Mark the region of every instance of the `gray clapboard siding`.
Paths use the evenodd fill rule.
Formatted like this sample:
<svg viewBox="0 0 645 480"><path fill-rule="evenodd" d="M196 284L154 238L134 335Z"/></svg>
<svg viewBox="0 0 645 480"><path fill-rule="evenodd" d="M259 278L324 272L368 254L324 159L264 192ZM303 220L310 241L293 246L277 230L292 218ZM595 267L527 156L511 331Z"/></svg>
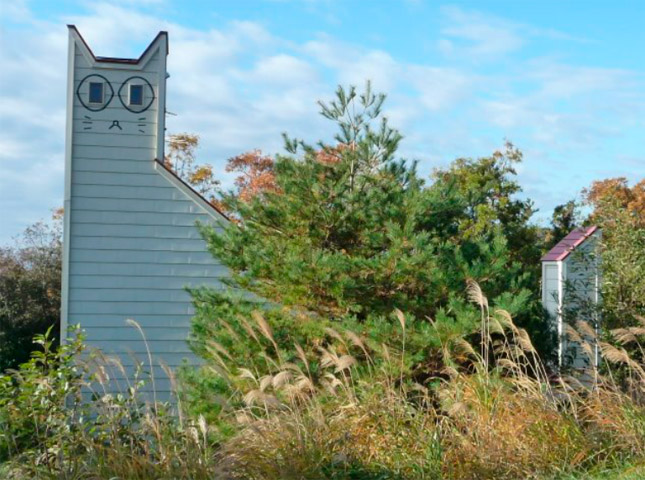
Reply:
<svg viewBox="0 0 645 480"><path fill-rule="evenodd" d="M147 341L163 341L167 340L174 341L184 341L186 337L186 325L175 327L147 327L145 330L145 336ZM132 333L126 328L92 327L85 326L84 329L87 335L93 337L100 338L105 341L120 341L132 339Z"/></svg>
<svg viewBox="0 0 645 480"><path fill-rule="evenodd" d="M117 302L141 302L147 304L153 302L184 302L186 299L186 294L183 290L167 289L126 289L120 288L104 290L105 289L98 289L76 288L70 296L70 302L78 301Z"/></svg>
<svg viewBox="0 0 645 480"><path fill-rule="evenodd" d="M163 316L154 315L148 316L144 316L138 315L136 322L146 331L153 328L167 328L165 327L189 329L191 320L191 316L183 316L179 315ZM85 315L71 315L69 319L75 319L77 323L83 322L83 328L96 328L113 329L115 326L124 327L126 318L122 315L110 315L112 316L101 315L89 317ZM105 325L108 321L108 326Z"/></svg>
<svg viewBox="0 0 645 480"><path fill-rule="evenodd" d="M80 323L84 326L86 322L94 321L93 326L105 326L109 328L126 328L126 320L131 319L128 315L110 313L108 314L94 313L90 315L86 314L70 314L69 318L74 320L74 324ZM173 319L186 325L190 323L192 315L182 315L161 313L163 314L141 314L137 315L136 319L132 318L138 322L149 322L147 326L154 326L154 322L157 318L162 326L165 319L169 325Z"/></svg>
<svg viewBox="0 0 645 480"><path fill-rule="evenodd" d="M183 365L187 359L194 363L198 363L199 361L193 354L165 352L163 359L164 364L173 367L177 367ZM133 357L126 354L118 357L121 363L126 367L131 367L143 362L144 362L146 371L149 370L147 356L136 355ZM158 359L153 359L153 365L155 366L155 370L160 369Z"/></svg>
<svg viewBox="0 0 645 480"><path fill-rule="evenodd" d="M98 262L93 263L77 262L73 261L74 255L72 252L72 260L70 263L70 274L89 275L120 276L153 276L169 277L180 276L196 278L202 278L206 277L217 278L225 275L226 271L221 265L195 265L188 263L167 264L129 263L111 263L107 264Z"/></svg>
<svg viewBox="0 0 645 480"><path fill-rule="evenodd" d="M168 353L180 353L189 354L190 350L186 341L186 335L182 335L178 334L176 339L172 340L154 340L144 341L136 338L139 336L139 332L131 327L125 327L123 331L133 331L128 340L105 340L102 338L92 338L88 337L87 340L92 346L101 350L107 353L119 354L131 352L137 354L144 354L148 352L148 349L156 356L163 359L163 354Z"/></svg>
<svg viewBox="0 0 645 480"><path fill-rule="evenodd" d="M146 161L137 162L135 161L119 159L84 159L73 166L73 172L79 172L130 173L149 173L149 167Z"/></svg>
<svg viewBox="0 0 645 480"><path fill-rule="evenodd" d="M108 115L110 119L102 118L107 124L108 128L111 124L111 120L116 119L133 121L143 117L137 117L138 114L124 110L116 94L109 105L99 112L85 111L84 120L89 120L85 117L90 117L90 120L96 120L100 118L98 114ZM81 103L77 101L75 107L80 109L84 108ZM151 108L146 111L146 113L156 113L156 109ZM153 123L151 119L147 119L148 123ZM112 134L109 130L106 132ZM144 123L146 120L142 120ZM123 130L119 131L123 133Z"/></svg>
<svg viewBox="0 0 645 480"><path fill-rule="evenodd" d="M147 246L141 244L140 237L121 237L85 236L77 235L75 239L76 250L90 249L94 251L105 250L129 250L144 249L147 251L154 251L159 250L163 251L170 250L176 252L180 251L191 252L200 252L206 250L205 242L200 238L185 239L181 238L158 238L154 245Z"/></svg>
<svg viewBox="0 0 645 480"><path fill-rule="evenodd" d="M151 158L156 158L157 151L152 147L134 148L125 148L116 144L111 146L106 146L99 149L95 148L95 146L75 145L72 148L75 161L73 165L80 163L86 159L108 159L112 158L116 160L129 161L141 161L150 162Z"/></svg>
<svg viewBox="0 0 645 480"><path fill-rule="evenodd" d="M114 135L110 127L113 127L113 120L118 120L122 130L119 131L119 135L137 135L143 133L149 135L153 135L156 130L156 123L137 119L136 114L129 112L126 114L122 112L117 114L118 107L114 112L110 112L111 119L107 120L103 119L94 118L90 115L86 115L82 117L75 119L74 133L78 135L87 134L101 134ZM139 132L140 129L145 132Z"/></svg>
<svg viewBox="0 0 645 480"><path fill-rule="evenodd" d="M187 198L170 186L166 188L160 187L142 187L132 188L132 186L109 185L91 184L79 184L75 186L75 192L74 196L94 198L113 198L132 199L161 200L185 199Z"/></svg>
<svg viewBox="0 0 645 480"><path fill-rule="evenodd" d="M146 70L140 70L134 73L132 70L104 69L96 69L89 66L79 66L76 70L76 77L74 81L75 90L80 82L80 81L88 75L97 74L105 76L110 82L112 84L115 91L115 97L119 87L124 80L135 75L145 78L155 87L158 80L156 71L159 67L159 63L152 59L146 65Z"/></svg>
<svg viewBox="0 0 645 480"><path fill-rule="evenodd" d="M209 265L213 265L212 255L205 251L185 252L185 255L177 255L175 250L102 250L97 254L97 250L87 249L74 249L74 261L79 262L108 263L120 262L125 263L180 264Z"/></svg>
<svg viewBox="0 0 645 480"><path fill-rule="evenodd" d="M100 210L92 212L84 205L85 208L76 211L74 223L101 223L113 225L160 225L169 224L173 226L182 226L195 227L197 218L195 213L185 212L173 212L170 214L167 212L158 212L153 210L131 211L112 211Z"/></svg>
<svg viewBox="0 0 645 480"><path fill-rule="evenodd" d="M109 314L122 315L136 318L138 314L155 315L191 315L193 312L193 308L190 302L185 302L186 298L181 300L169 301L140 302L136 301L98 301L70 300L69 314L74 315L86 315Z"/></svg>
<svg viewBox="0 0 645 480"><path fill-rule="evenodd" d="M72 179L76 184L83 185L109 185L130 186L163 188L168 186L163 183L164 179L157 175L153 171L132 173L101 172L89 171L77 171L72 174Z"/></svg>
<svg viewBox="0 0 645 480"><path fill-rule="evenodd" d="M127 276L87 275L76 275L70 275L69 284L70 288L99 288L103 289L122 288L140 288L145 289L149 288L162 289L182 289L188 287L192 287L196 288L203 285L217 286L223 277L201 277L197 278L193 276L175 276L171 277L161 276L139 276L131 275Z"/></svg>
<svg viewBox="0 0 645 480"><path fill-rule="evenodd" d="M89 235L111 237L131 237L163 239L165 238L178 239L197 239L201 238L201 234L196 227L165 225L134 225L128 224L124 225L93 223L74 223L71 230L73 234L82 236Z"/></svg>
<svg viewBox="0 0 645 480"><path fill-rule="evenodd" d="M119 212L153 212L165 214L170 213L184 213L195 214L201 214L199 207L189 200L143 200L133 201L129 199L104 199L80 197L73 197L72 204L76 211L81 211L86 210L94 212L106 211Z"/></svg>
<svg viewBox="0 0 645 480"><path fill-rule="evenodd" d="M543 278L544 286L543 285L544 293L544 301L547 309L551 315L556 316L559 302L558 295L558 286L559 282L558 275L558 265L544 265L544 274Z"/></svg>
<svg viewBox="0 0 645 480"><path fill-rule="evenodd" d="M106 147L111 148L114 144L114 135L108 131L101 133L78 133L77 136L76 145L83 146ZM118 134L122 137L118 140L121 147L136 148L149 148L154 146L156 138L154 136L142 134L138 135L128 135L126 131L126 135ZM132 133L135 133L134 127Z"/></svg>
<svg viewBox="0 0 645 480"><path fill-rule="evenodd" d="M194 310L191 297L185 288L206 285L217 288L228 274L227 270L207 252L196 223L213 224L224 218L179 180L156 165L155 160L164 158L163 148L166 71L166 36L160 35L138 63L125 64L98 62L87 49L75 29L70 29L70 53L65 214L65 234L62 324L80 324L85 330L89 346L118 356L125 365L134 365L130 352L147 361L148 348L156 360L176 367L185 359L191 363L198 362L186 343ZM139 113L131 112L124 107L117 93L123 82L134 76L143 77L152 85L155 99L148 109ZM78 88L85 76L97 74L107 79L116 94L102 111L89 111L78 96L88 101L89 83ZM158 391L167 394L171 388L166 377L155 370ZM142 340L139 331L126 323L126 319L136 320L144 330L146 342ZM125 88L123 100L128 100Z"/></svg>
<svg viewBox="0 0 645 480"><path fill-rule="evenodd" d="M171 395L171 387L170 380L162 376L162 373L155 371L156 379L154 389L155 395L153 395L153 387L147 374L142 374L139 378L147 383L142 386L138 386L137 391L147 394L143 400L151 402L154 396L159 400L164 401L168 400ZM109 378L107 392L113 394L120 393L127 396L129 385L127 381L114 378ZM92 397L92 392L100 396L104 394L102 386L97 382L92 384L88 391L83 393L83 399L88 402Z"/></svg>
<svg viewBox="0 0 645 480"><path fill-rule="evenodd" d="M104 126L107 128L95 128L99 132L105 132L112 134L109 127L112 126L114 119L118 119L123 126L123 124L150 127L156 128L157 122L153 119L139 120L140 117L136 117L137 114L132 112L120 112L121 118L116 118L104 119L92 117L91 112L88 114L84 114L74 118L74 133L88 133L87 126L93 126ZM122 134L129 130L124 130L119 133ZM115 108L115 115L118 108Z"/></svg>

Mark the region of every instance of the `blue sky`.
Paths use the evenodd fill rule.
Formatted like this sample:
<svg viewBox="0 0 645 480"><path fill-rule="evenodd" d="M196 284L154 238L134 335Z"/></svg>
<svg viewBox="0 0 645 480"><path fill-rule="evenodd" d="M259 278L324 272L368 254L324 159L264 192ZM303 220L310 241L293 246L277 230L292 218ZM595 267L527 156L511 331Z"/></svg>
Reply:
<svg viewBox="0 0 645 480"><path fill-rule="evenodd" d="M329 98L338 83L363 85L370 78L376 88L389 94L385 113L404 136L400 156L417 160L424 175L460 156L486 156L510 139L524 152L525 160L518 172L525 196L532 198L539 209L535 221L546 222L554 206L575 197L595 179L626 175L633 183L645 175L645 1L499 1L445 2L433 0L383 1L296 0L194 2L166 0L126 1L0 1L0 245L62 203L67 23L75 23L97 55L137 57L161 28L170 34L168 109L177 115L168 118L168 132L192 132L201 135L200 160L214 165L225 185L232 181L222 170L228 157L257 147L270 154L281 152L281 131L309 140L331 139L330 125L319 116L316 100Z"/></svg>

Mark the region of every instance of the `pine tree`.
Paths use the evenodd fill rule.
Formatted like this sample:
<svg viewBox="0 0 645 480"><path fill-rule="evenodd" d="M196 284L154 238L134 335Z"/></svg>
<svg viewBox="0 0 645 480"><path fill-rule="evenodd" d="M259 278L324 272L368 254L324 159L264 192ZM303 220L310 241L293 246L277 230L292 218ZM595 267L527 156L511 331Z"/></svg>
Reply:
<svg viewBox="0 0 645 480"><path fill-rule="evenodd" d="M396 157L402 135L389 125L381 110L386 96L372 93L369 83L361 95L353 88L338 88L334 101L320 104L321 114L339 127L333 142L313 145L284 135L287 154L277 156L272 167L272 188L248 196L233 190L221 198L234 220L220 228L202 227L211 253L230 269L229 291L193 290L197 313L193 323L193 347L198 354L208 358L214 354L209 342L216 341L231 353L232 362L241 367L255 355L261 355L245 321L254 309L262 311L287 362L295 359L294 342L305 344L312 338L325 337L325 326L350 327L378 344L400 334L393 311L398 308L408 316L408 359L411 372L424 372L433 347L439 347L440 336L448 337L476 331L480 316L464 296L468 278L480 282L490 299L515 314L529 309L527 278L508 246L503 221L489 222L486 228L464 230L464 222L473 206L472 189L463 188L456 176L439 177L429 186L417 175L416 164ZM480 204L490 202L490 192L484 190Z"/></svg>
<svg viewBox="0 0 645 480"><path fill-rule="evenodd" d="M239 221L229 224L221 234L212 229L204 229L211 252L233 271L233 285L280 304L299 307L325 315L340 316L351 313L363 318L373 313L389 314L395 307L418 316L432 315L455 294L462 291L468 276L490 283L494 295L509 288L509 268L513 269L503 235L493 234L455 237L465 204L465 197L455 183L438 182L429 189L418 176L414 165L394 157L402 135L389 126L381 111L385 96L373 94L368 84L366 91L359 95L354 88L336 90L336 99L328 104L320 102L322 115L337 124L338 130L333 146L320 142L316 147L285 136L286 149L291 155L277 157L274 168L276 190L247 200L231 193L223 199Z"/></svg>

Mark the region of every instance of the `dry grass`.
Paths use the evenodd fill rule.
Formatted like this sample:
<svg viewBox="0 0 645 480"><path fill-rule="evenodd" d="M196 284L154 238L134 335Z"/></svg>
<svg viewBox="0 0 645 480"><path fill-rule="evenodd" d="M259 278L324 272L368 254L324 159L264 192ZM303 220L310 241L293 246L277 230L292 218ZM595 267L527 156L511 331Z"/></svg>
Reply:
<svg viewBox="0 0 645 480"><path fill-rule="evenodd" d="M488 302L476 283L469 284L469 296L481 307L481 339L476 346L460 337L442 346L444 369L421 386L404 377L403 370L404 345L373 345L354 332L330 330L331 343L318 343L315 351L307 351L296 344L297 360L286 362L268 322L258 313L244 323L250 337L267 346L260 364L237 370L230 366L230 355L222 345L214 341L208 347L215 362L209 367L230 384L232 396L224 401L219 425L208 426L203 417L189 418L178 403L178 415L170 415L163 403L142 401L140 378L122 385L122 395L109 394L107 386L126 371L117 359L98 356L89 366L95 380L84 388L93 388L98 400L91 403L92 417L81 418L72 408L65 431L59 432L57 450L49 447L19 455L4 476L66 479L99 478L147 479L152 478L289 480L294 479L492 479L573 478L586 472L610 471L625 462L632 462L636 471L645 461L645 409L641 400L645 383L642 366L626 349L642 351L643 326L614 332L620 346L599 342L583 324L568 333L589 352L597 341L605 362L626 371L627 390L617 384L610 369L604 376L593 366L591 372L552 381L537 356L526 332L516 327L507 311L489 311ZM402 312L395 313L405 333L406 319ZM42 462L43 452L51 461Z"/></svg>
<svg viewBox="0 0 645 480"><path fill-rule="evenodd" d="M351 332L334 332L335 346L319 349L320 365L327 370L318 384L309 376L306 352L299 354L303 366L280 365L276 358L274 381L259 382L262 394L235 413L241 430L219 452L224 473L231 478L275 479L322 478L400 478L501 479L548 478L614 466L626 461L642 462L645 457L645 411L628 392L622 391L611 379L594 372L595 383L588 385L588 371L583 378L573 376L550 381L526 332L516 327L506 311L489 312L485 297L475 284L470 284L469 296L482 308L481 342L477 349L463 338L443 346L446 375L422 385L413 384L392 373L400 363L391 346L367 350L364 340ZM643 382L639 367L622 355L605 359L632 367L636 382ZM582 324L575 334L582 344L591 332ZM406 316L395 312L403 330ZM360 354L365 359L362 366L357 359ZM236 386L244 391L244 382Z"/></svg>

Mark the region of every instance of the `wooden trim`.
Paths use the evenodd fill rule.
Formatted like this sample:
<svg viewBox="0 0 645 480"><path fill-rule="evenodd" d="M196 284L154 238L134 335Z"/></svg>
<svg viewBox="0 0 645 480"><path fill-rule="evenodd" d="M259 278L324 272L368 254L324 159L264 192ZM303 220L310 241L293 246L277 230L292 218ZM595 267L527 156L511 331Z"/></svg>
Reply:
<svg viewBox="0 0 645 480"><path fill-rule="evenodd" d="M157 137L155 158L165 158L165 130L166 108L166 81L168 76L167 71L168 40L166 36L165 41L161 44L160 49L161 58L160 59L161 64L158 70L157 91Z"/></svg>
<svg viewBox="0 0 645 480"><path fill-rule="evenodd" d="M76 41L73 33L70 29L68 37L68 60L67 83L67 103L65 141L65 181L63 209L64 207L63 231L62 273L61 282L60 339L61 344L65 344L67 339L68 321L69 285L69 267L71 234L70 230L71 226L71 200L72 166L74 98L74 84Z"/></svg>

